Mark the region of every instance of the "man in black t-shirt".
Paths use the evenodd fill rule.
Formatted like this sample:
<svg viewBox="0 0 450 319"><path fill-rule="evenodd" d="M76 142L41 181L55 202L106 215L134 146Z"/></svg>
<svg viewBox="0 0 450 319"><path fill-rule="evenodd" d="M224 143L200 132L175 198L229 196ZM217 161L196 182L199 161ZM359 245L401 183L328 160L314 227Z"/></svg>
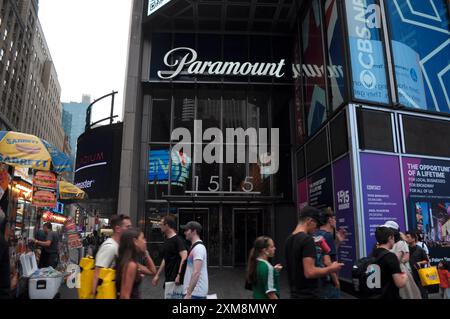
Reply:
<svg viewBox="0 0 450 319"><path fill-rule="evenodd" d="M395 243L394 236L394 232L391 228L385 227L378 227L375 232L375 236L378 244L372 254L373 258L378 258L375 264L379 266L380 273L379 274L381 287L376 287L381 289L381 293L375 297L378 299L401 299L398 290L406 285L408 278L406 274L402 272L399 261L396 255L390 251L393 247Z"/></svg>
<svg viewBox="0 0 450 319"><path fill-rule="evenodd" d="M164 270L165 276L165 282L175 282L176 285L180 285L184 284L179 280L183 262L187 257L187 251L184 240L176 234L176 230L177 226L176 217L172 215L167 216L163 217L160 223L161 227L161 231L164 235L166 239L163 245L162 254L162 261L158 271L152 281L154 286L158 285L160 275Z"/></svg>
<svg viewBox="0 0 450 319"><path fill-rule="evenodd" d="M316 248L312 235L317 229L321 222L321 213L318 209L307 206L302 210L297 227L287 240L285 246L286 266L292 299L320 299L319 288L319 283L318 279L332 273L336 273L342 268L343 264L335 262L324 268L315 267L316 255Z"/></svg>

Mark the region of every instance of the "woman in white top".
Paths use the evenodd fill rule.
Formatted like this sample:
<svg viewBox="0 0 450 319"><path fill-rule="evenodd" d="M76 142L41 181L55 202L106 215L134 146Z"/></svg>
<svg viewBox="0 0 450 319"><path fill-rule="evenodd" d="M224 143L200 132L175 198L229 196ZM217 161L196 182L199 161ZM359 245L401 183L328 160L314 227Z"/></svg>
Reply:
<svg viewBox="0 0 450 319"><path fill-rule="evenodd" d="M399 226L396 222L388 221L382 226L390 228L394 230L394 235L395 243L391 251L396 255L400 263L400 267L402 271L407 274L408 279L407 283L405 287L399 289L399 294L402 299L422 299L420 291L417 286L412 276L411 269L409 263L410 254L409 253L409 247L405 240L401 237L405 237L399 231Z"/></svg>

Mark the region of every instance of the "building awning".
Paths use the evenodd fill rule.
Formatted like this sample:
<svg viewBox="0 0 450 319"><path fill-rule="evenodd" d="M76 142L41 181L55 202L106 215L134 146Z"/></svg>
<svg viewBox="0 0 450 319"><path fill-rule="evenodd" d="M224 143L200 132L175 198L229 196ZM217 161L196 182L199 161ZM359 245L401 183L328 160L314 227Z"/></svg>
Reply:
<svg viewBox="0 0 450 319"><path fill-rule="evenodd" d="M145 9L144 25L146 25L145 29L153 31L198 31L221 32L245 32L268 33L279 33L288 32L293 29L298 9L304 0L199 0L195 1L189 0L174 0L161 2L162 5L156 9L148 16L153 1L149 0L149 8ZM161 0L152 0L157 3Z"/></svg>

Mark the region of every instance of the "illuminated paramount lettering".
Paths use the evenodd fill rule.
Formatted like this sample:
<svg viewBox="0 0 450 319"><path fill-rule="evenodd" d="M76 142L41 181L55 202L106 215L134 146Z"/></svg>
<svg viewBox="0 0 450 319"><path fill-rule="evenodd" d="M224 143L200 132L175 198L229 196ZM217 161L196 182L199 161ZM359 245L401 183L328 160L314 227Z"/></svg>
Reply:
<svg viewBox="0 0 450 319"><path fill-rule="evenodd" d="M245 130L242 128L227 128L225 134L218 128L209 128L203 133L202 120L194 120L194 141L192 141L191 132L186 128L178 128L173 131L171 135L171 141L176 141L177 143L173 148L173 152L185 154L192 159L192 143L194 146L194 163L224 163L224 156L227 163L231 164L236 163L246 163L246 140L248 140L248 162L260 164L265 167L267 174L275 174L279 168L279 128L271 128L271 140L268 144L268 128L249 128ZM224 134L226 138L226 152L224 152ZM203 149L204 141L210 141ZM270 145L270 152L268 152L268 145Z"/></svg>
<svg viewBox="0 0 450 319"><path fill-rule="evenodd" d="M276 63L225 62L219 61L214 62L210 61L198 61L198 54L194 49L186 47L178 47L180 48L175 48L167 53L164 58L164 64L170 68L174 68L174 71L158 71L158 76L162 79L168 80L176 77L181 74L198 75L225 75L248 76L273 76L280 78L284 76L283 68L285 65L285 60L283 59ZM170 62L171 57L175 57L173 63Z"/></svg>
<svg viewBox="0 0 450 319"><path fill-rule="evenodd" d="M356 27L355 32L358 37L357 41L358 55L358 61L364 70L360 74L360 80L364 87L368 89L374 89L377 83L376 77L372 71L375 64L374 51L371 38L372 38L371 29L378 29L381 27L380 10L379 6L374 4L367 6L366 0L353 0L353 8L356 13L353 20L360 22Z"/></svg>

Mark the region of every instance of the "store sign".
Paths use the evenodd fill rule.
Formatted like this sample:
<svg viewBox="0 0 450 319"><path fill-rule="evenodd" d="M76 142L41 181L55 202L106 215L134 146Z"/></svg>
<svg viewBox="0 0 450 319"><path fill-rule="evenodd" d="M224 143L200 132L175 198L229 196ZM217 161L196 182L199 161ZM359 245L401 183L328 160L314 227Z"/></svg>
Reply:
<svg viewBox="0 0 450 319"><path fill-rule="evenodd" d="M45 222L57 223L58 224L63 224L67 221L67 217L61 216L57 214L54 214L49 211L45 211L42 216L42 220Z"/></svg>
<svg viewBox="0 0 450 319"><path fill-rule="evenodd" d="M172 0L149 0L147 16L149 16L151 15L164 6Z"/></svg>
<svg viewBox="0 0 450 319"><path fill-rule="evenodd" d="M48 188L52 189L56 189L57 185L57 179L56 174L53 173L48 171L37 171L34 176L33 179L33 186L38 187Z"/></svg>
<svg viewBox="0 0 450 319"><path fill-rule="evenodd" d="M167 80L175 78L184 70L190 75L222 75L245 76L273 76L280 78L284 76L283 69L285 65L285 59L282 59L277 63L226 62L218 61L214 62L210 61L198 61L198 54L194 49L186 47L179 47L173 49L166 54L164 58L164 64L170 68L176 68L172 71L159 71L158 76L162 79ZM174 57L174 62L170 62L172 57Z"/></svg>
<svg viewBox="0 0 450 319"><path fill-rule="evenodd" d="M55 208L57 205L57 179L55 174L51 172L45 171L36 171L33 177L33 190L32 205L36 207L40 207Z"/></svg>

